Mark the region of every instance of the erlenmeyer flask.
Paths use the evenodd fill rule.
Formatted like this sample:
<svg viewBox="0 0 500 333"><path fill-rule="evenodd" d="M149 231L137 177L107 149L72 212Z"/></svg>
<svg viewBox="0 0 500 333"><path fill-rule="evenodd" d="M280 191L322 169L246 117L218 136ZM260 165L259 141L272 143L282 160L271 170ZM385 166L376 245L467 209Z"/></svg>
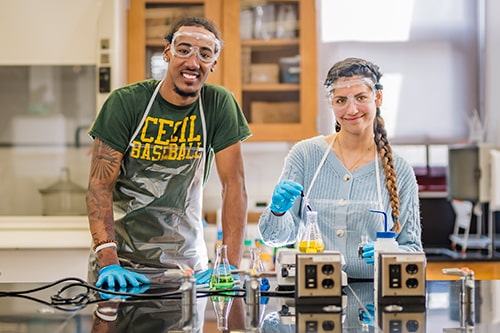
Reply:
<svg viewBox="0 0 500 333"><path fill-rule="evenodd" d="M233 297L225 296L212 296L210 297L214 311L216 315L217 323L217 331L224 331L228 329L228 318L231 307L233 301Z"/></svg>
<svg viewBox="0 0 500 333"><path fill-rule="evenodd" d="M250 269L254 269L257 273L261 273L265 271L263 263L261 257L261 249L259 248L253 247L251 248L250 249Z"/></svg>
<svg viewBox="0 0 500 333"><path fill-rule="evenodd" d="M318 213L315 211L306 211L306 223L299 238L299 251L306 253L318 253L323 252L325 247L318 223Z"/></svg>
<svg viewBox="0 0 500 333"><path fill-rule="evenodd" d="M216 256L209 284L210 289L214 290L225 289L229 289L234 287L234 280L231 271L230 265L228 261L227 254L227 245L222 244L217 246L216 252Z"/></svg>

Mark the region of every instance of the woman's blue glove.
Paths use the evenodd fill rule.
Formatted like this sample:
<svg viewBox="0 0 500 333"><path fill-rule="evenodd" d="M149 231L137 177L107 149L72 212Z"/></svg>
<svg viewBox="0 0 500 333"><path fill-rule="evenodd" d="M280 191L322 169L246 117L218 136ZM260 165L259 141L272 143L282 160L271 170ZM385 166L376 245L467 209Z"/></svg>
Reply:
<svg viewBox="0 0 500 333"><path fill-rule="evenodd" d="M362 251L362 257L368 265L369 264L374 264L374 243L372 242L370 242L363 246Z"/></svg>
<svg viewBox="0 0 500 333"><path fill-rule="evenodd" d="M142 274L131 271L124 268L117 264L106 266L100 269L97 282L96 283L96 287L100 288L106 283L108 288L113 289L115 288L115 280L120 288L126 288L128 284L133 287L137 287L141 284L150 284L150 280Z"/></svg>
<svg viewBox="0 0 500 333"><path fill-rule="evenodd" d="M270 207L271 211L275 213L284 213L290 209L293 205L296 199L302 194L303 188L300 184L292 180L282 180L275 186Z"/></svg>
<svg viewBox="0 0 500 333"><path fill-rule="evenodd" d="M367 325L372 326L374 325L375 312L375 308L374 304L366 304L365 309L361 309L361 307L358 311L358 316L360 321Z"/></svg>
<svg viewBox="0 0 500 333"><path fill-rule="evenodd" d="M196 285L200 285L209 284L211 276L213 271L211 267L208 269L195 274L194 276L196 280ZM233 274L233 280L239 280L239 275L237 274ZM230 265L230 270L237 270L236 266Z"/></svg>

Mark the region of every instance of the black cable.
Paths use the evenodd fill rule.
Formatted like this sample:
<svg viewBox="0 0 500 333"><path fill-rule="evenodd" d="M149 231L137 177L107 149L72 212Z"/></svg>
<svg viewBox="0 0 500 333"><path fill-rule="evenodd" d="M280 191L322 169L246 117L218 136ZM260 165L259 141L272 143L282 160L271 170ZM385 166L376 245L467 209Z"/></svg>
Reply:
<svg viewBox="0 0 500 333"><path fill-rule="evenodd" d="M114 298L108 298L102 296L104 295L112 295L131 300L172 299L181 299L183 291L179 288L172 291L168 291L159 293L140 293L134 292L118 291L101 288L94 286L79 278L69 277L52 282L36 288L18 291L0 291L0 297L17 297L31 300L62 311L74 311L79 310L89 305L107 301ZM196 289L197 298L216 296L241 297L245 297L246 293L245 289L239 288L213 290L207 289ZM67 282L72 282L65 285L54 295L50 296L50 302L27 294L35 293L55 286ZM261 291L261 297L294 297L295 293L292 291L272 291ZM85 291L68 296L61 295L73 288L83 288ZM163 284L151 284L153 285L164 286ZM148 289L151 285L145 285ZM100 298L95 297L100 294Z"/></svg>
<svg viewBox="0 0 500 333"><path fill-rule="evenodd" d="M83 280L79 278L71 277L67 277L69 278L64 278L47 284L40 287L35 288L22 291L0 291L0 297L5 296L9 296L21 294L25 294L32 293L50 288L56 285L69 281L77 281L82 284L88 284Z"/></svg>

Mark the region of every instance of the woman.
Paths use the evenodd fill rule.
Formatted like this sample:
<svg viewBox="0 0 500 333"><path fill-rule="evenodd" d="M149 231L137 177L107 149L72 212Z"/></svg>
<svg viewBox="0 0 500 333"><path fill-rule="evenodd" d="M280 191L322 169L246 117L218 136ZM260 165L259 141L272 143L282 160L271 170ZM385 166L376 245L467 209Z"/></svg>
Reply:
<svg viewBox="0 0 500 333"><path fill-rule="evenodd" d="M346 262L344 269L350 278L364 279L373 277L373 266L365 263L358 255L358 247L363 238L373 243L377 231L384 231L384 215L371 212L370 209L387 212L387 226L397 233L397 241L401 251L415 252L422 251L418 188L412 167L405 160L393 153L389 143L380 110L383 98L382 87L379 81L382 75L376 65L365 60L356 58L348 58L333 65L326 77L325 84L336 121L336 133L326 136L319 136L301 141L293 147L286 158L280 181L275 187L271 203L259 220L259 230L264 241L272 246L281 246L294 243L298 239L300 227L305 219L305 210L310 209L318 212L318 222L325 245L325 250L336 250L343 254Z"/></svg>

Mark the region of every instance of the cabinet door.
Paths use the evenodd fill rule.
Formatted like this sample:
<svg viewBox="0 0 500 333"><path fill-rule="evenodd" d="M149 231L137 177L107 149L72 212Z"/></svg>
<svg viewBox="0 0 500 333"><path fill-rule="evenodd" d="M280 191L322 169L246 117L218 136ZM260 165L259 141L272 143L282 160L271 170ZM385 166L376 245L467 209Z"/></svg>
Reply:
<svg viewBox="0 0 500 333"><path fill-rule="evenodd" d="M224 58L223 84L233 92L240 103L250 124L253 135L250 141L296 141L316 134L317 94L317 72L316 63L317 57L315 11L315 0L272 0L266 1L244 0L239 1L223 0L224 11L223 30L225 45L222 53Z"/></svg>
<svg viewBox="0 0 500 333"><path fill-rule="evenodd" d="M220 28L221 16L221 0L184 0L180 1L164 0L130 0L130 5L127 28L128 39L127 80L129 83L143 80L149 78L153 78L162 79L166 69L166 64L163 60L162 53L164 49L164 37L171 23L179 17L186 16L204 16L210 19ZM221 83L221 73L216 71L210 75L209 82L216 83Z"/></svg>

